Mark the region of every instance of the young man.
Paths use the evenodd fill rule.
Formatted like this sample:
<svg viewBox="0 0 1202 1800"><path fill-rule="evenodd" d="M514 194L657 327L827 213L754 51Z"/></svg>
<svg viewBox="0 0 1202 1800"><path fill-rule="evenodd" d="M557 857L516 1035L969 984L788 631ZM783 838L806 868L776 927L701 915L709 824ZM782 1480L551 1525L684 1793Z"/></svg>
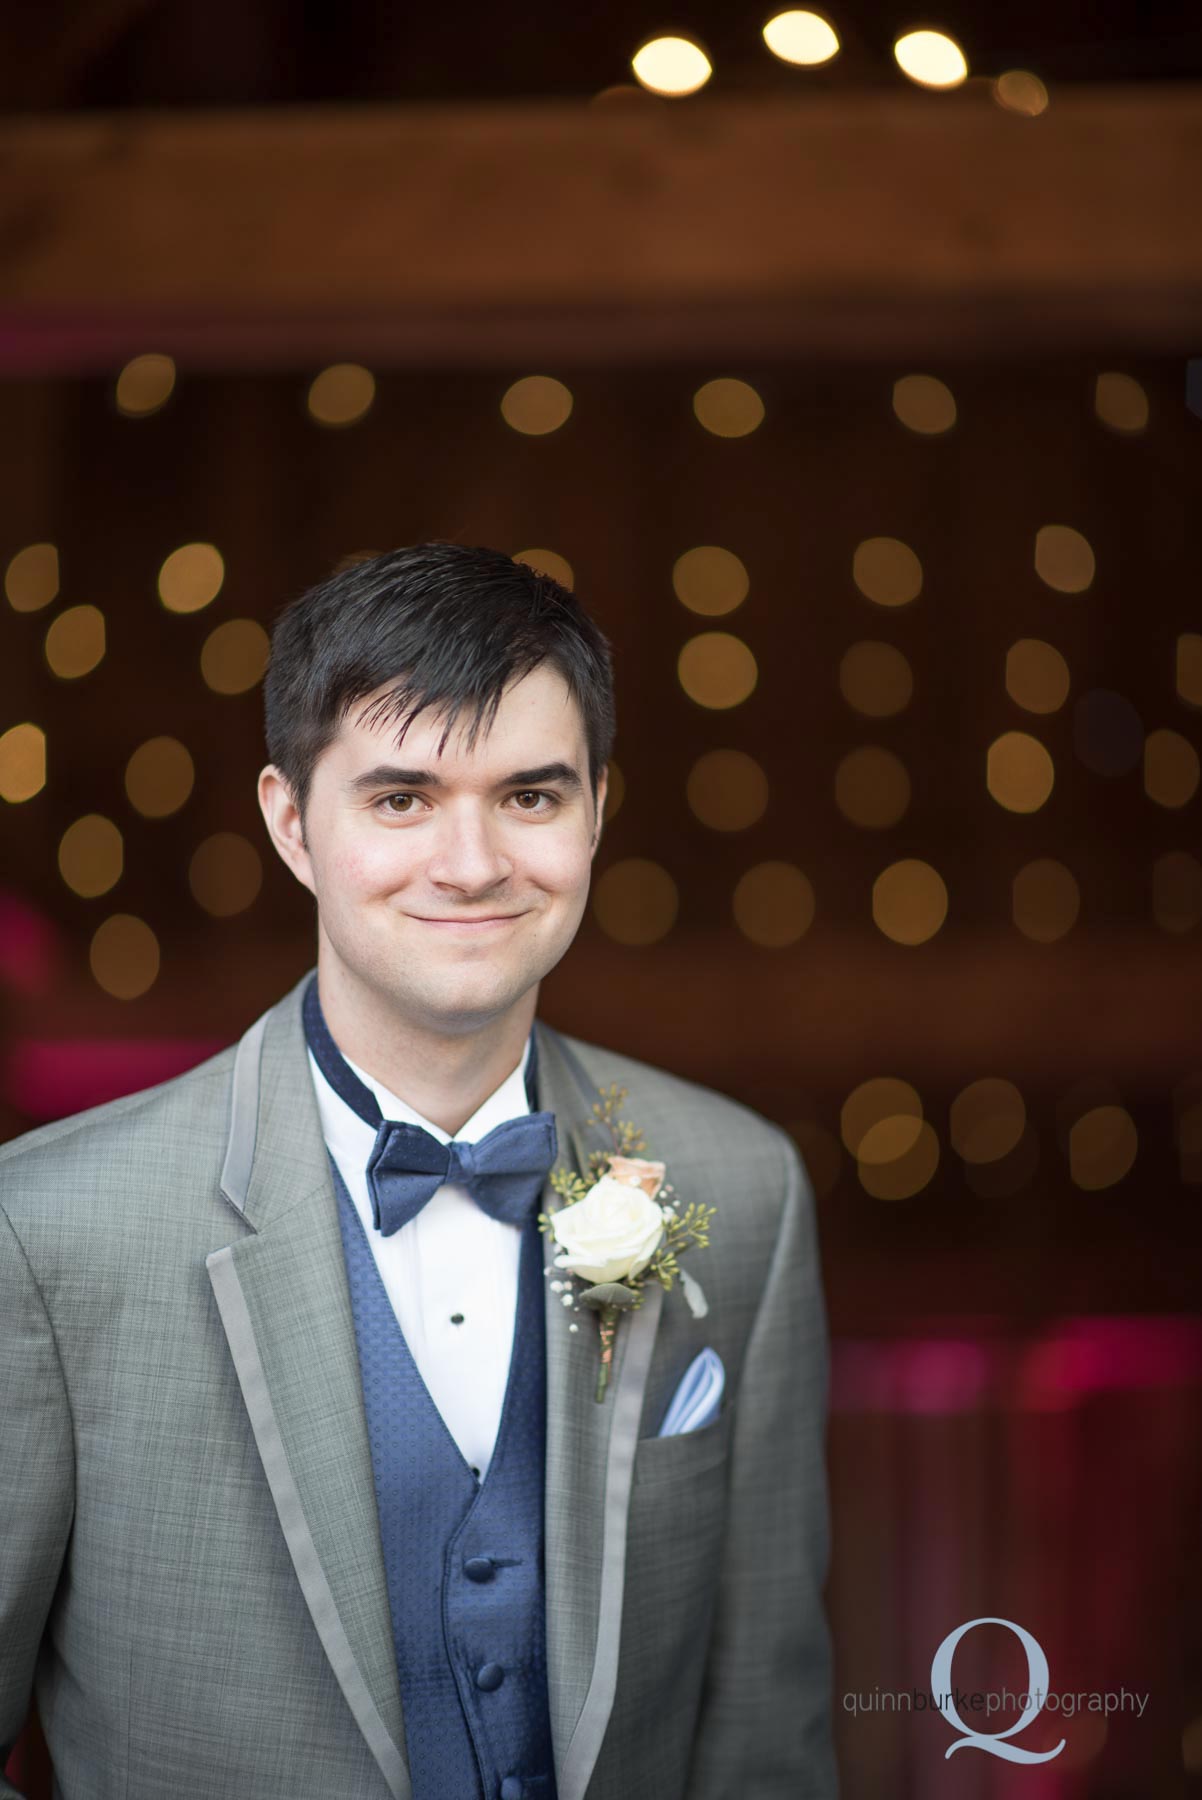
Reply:
<svg viewBox="0 0 1202 1800"><path fill-rule="evenodd" d="M535 1018L539 982L568 949L582 917L601 826L614 719L608 645L571 594L500 553L437 543L399 550L338 573L284 611L273 638L260 801L275 848L317 901L318 966L231 1049L180 1079L26 1136L0 1155L0 1521L0 1745L12 1745L34 1691L63 1799L347 1800L832 1800L829 1649L820 1596L828 1555L823 1458L826 1352L811 1191L787 1135L739 1104L610 1050L562 1036ZM641 1305L617 1314L607 1390L598 1401L599 1319L537 1225L562 1199L551 1166L589 1176L594 1102L615 1083L647 1144L634 1176L662 1162L674 1207L714 1206L709 1244L684 1253L690 1283L643 1281ZM687 1405L699 1377L710 1377L709 1411Z"/></svg>

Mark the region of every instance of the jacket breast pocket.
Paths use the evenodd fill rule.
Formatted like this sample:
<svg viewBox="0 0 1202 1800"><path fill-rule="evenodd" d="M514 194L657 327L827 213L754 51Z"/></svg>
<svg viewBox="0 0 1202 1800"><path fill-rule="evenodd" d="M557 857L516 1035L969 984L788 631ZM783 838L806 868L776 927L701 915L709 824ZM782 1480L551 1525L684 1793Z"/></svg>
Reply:
<svg viewBox="0 0 1202 1800"><path fill-rule="evenodd" d="M713 1423L696 1430L666 1437L654 1436L640 1439L637 1443L634 1466L635 1485L680 1479L698 1479L708 1471L720 1469L728 1457L734 1407L727 1404Z"/></svg>

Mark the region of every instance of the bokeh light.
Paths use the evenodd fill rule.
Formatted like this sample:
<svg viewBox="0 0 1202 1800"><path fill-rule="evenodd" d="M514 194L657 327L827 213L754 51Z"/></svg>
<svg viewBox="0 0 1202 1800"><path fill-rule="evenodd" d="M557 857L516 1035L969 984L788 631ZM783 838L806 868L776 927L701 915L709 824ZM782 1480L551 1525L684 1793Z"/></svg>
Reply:
<svg viewBox="0 0 1202 1800"><path fill-rule="evenodd" d="M1054 783L1054 765L1046 748L1028 733L1012 731L1002 734L989 745L986 761L986 780L989 793L1000 806L1014 813L1032 813L1044 805L1051 794Z"/></svg>
<svg viewBox="0 0 1202 1800"><path fill-rule="evenodd" d="M47 631L44 648L47 665L55 675L64 680L77 679L93 671L104 658L106 647L106 632L104 616L96 606L85 604L67 608L53 619Z"/></svg>
<svg viewBox="0 0 1202 1800"><path fill-rule="evenodd" d="M631 67L637 81L650 92L668 97L683 97L698 91L710 78L713 69L709 59L697 43L686 37L668 35L654 38L643 44L632 58Z"/></svg>
<svg viewBox="0 0 1202 1800"><path fill-rule="evenodd" d="M158 977L161 953L154 931L142 920L130 914L117 914L108 918L98 927L91 941L89 957L92 974L99 987L112 997L124 1000L136 999L148 991Z"/></svg>
<svg viewBox="0 0 1202 1800"><path fill-rule="evenodd" d="M1147 428L1149 417L1149 405L1146 391L1136 379L1122 372L1108 371L1096 376L1094 402L1096 415L1100 421L1114 431L1125 434L1138 434Z"/></svg>
<svg viewBox="0 0 1202 1800"><path fill-rule="evenodd" d="M910 430L921 435L940 435L950 430L956 422L957 410L954 397L949 387L937 378L922 374L910 374L894 382L892 398L893 409L898 420Z"/></svg>
<svg viewBox="0 0 1202 1800"><path fill-rule="evenodd" d="M98 814L88 814L75 821L63 834L58 848L58 864L61 876L68 887L81 897L96 897L109 891L121 877L124 864L123 838L119 829L110 819Z"/></svg>
<svg viewBox="0 0 1202 1800"><path fill-rule="evenodd" d="M871 717L890 717L903 710L910 702L913 692L913 675L909 662L901 651L884 642L865 640L851 646L842 657L839 673L840 689L847 703L862 714Z"/></svg>
<svg viewBox="0 0 1202 1800"><path fill-rule="evenodd" d="M669 873L658 863L646 858L629 858L612 865L602 873L594 885L593 913L602 930L616 942L630 946L644 946L661 940L671 930L677 915L679 899L676 885Z"/></svg>
<svg viewBox="0 0 1202 1800"><path fill-rule="evenodd" d="M1059 523L1040 527L1036 534L1034 558L1036 571L1045 584L1058 591L1066 593L1082 593L1092 585L1096 571L1096 563L1093 550L1085 536L1074 528Z"/></svg>
<svg viewBox="0 0 1202 1800"><path fill-rule="evenodd" d="M114 396L117 411L128 418L146 417L158 412L166 403L174 389L176 378L176 365L170 356L158 353L146 353L133 358L121 369L115 385Z"/></svg>
<svg viewBox="0 0 1202 1800"><path fill-rule="evenodd" d="M913 1143L895 1155L884 1155L885 1151L900 1141L902 1127L882 1125L872 1144L876 1153L871 1160L862 1156L857 1164L858 1177L864 1190L874 1198L889 1201L911 1198L929 1184L937 1171L939 1160L939 1142L932 1126L925 1120L918 1123Z"/></svg>
<svg viewBox="0 0 1202 1800"><path fill-rule="evenodd" d="M694 613L710 616L720 616L735 610L748 595L749 577L744 564L733 552L717 546L703 544L684 552L674 563L672 577L674 590L681 603Z"/></svg>
<svg viewBox="0 0 1202 1800"><path fill-rule="evenodd" d="M893 1140L903 1151L916 1143L923 1116L923 1107L917 1090L909 1083L894 1077L874 1077L858 1085L845 1099L840 1114L840 1134L849 1154L860 1160L867 1143L869 1154L892 1133ZM882 1126L890 1128L885 1132L880 1131Z"/></svg>
<svg viewBox="0 0 1202 1800"><path fill-rule="evenodd" d="M524 564L541 574L547 576L569 591L574 591L574 569L567 559L549 548L534 548L516 552L513 560Z"/></svg>
<svg viewBox="0 0 1202 1800"><path fill-rule="evenodd" d="M1000 1161L1018 1146L1026 1126L1026 1109L1020 1092L1014 1084L1001 1078L987 1077L972 1082L957 1095L950 1108L949 1133L954 1148L967 1163L987 1163Z"/></svg>
<svg viewBox="0 0 1202 1800"><path fill-rule="evenodd" d="M36 796L44 788L46 780L46 739L44 731L32 722L21 722L0 733L0 798L10 804L21 804Z"/></svg>
<svg viewBox="0 0 1202 1800"><path fill-rule="evenodd" d="M256 620L232 619L218 626L207 637L201 651L200 662L202 677L211 690L224 695L239 695L256 686L266 669L270 648L268 633Z"/></svg>
<svg viewBox="0 0 1202 1800"><path fill-rule="evenodd" d="M763 401L758 393L750 384L735 378L716 378L702 385L693 396L693 411L699 423L713 435L726 438L740 438L748 435L758 428L765 416Z"/></svg>
<svg viewBox="0 0 1202 1800"><path fill-rule="evenodd" d="M1059 709L1067 700L1071 684L1069 667L1063 655L1051 645L1039 639L1025 638L1015 642L1006 654L1005 685L1010 698L1027 711L1047 715Z"/></svg>
<svg viewBox="0 0 1202 1800"><path fill-rule="evenodd" d="M698 634L683 646L678 659L678 678L685 693L697 704L712 710L728 709L745 701L756 687L758 672L753 654L741 639L729 633L715 631Z"/></svg>
<svg viewBox="0 0 1202 1800"><path fill-rule="evenodd" d="M5 569L5 594L14 612L29 613L43 609L57 597L60 584L59 557L57 547L51 542L39 542L28 545L14 554Z"/></svg>
<svg viewBox="0 0 1202 1800"><path fill-rule="evenodd" d="M535 436L547 435L561 428L570 416L573 406L573 396L565 384L550 376L533 375L514 381L501 397L500 409L505 422L514 430L524 435Z"/></svg>
<svg viewBox="0 0 1202 1800"><path fill-rule="evenodd" d="M951 89L963 83L968 75L967 60L959 44L946 33L925 29L908 32L899 37L894 44L894 55L899 67L915 83L933 89Z"/></svg>
<svg viewBox="0 0 1202 1800"><path fill-rule="evenodd" d="M315 422L328 428L341 428L355 424L364 418L374 402L376 391L375 378L367 368L359 364L347 362L331 365L320 372L311 382L307 395L307 410Z"/></svg>
<svg viewBox="0 0 1202 1800"><path fill-rule="evenodd" d="M762 33L765 44L778 59L797 66L813 67L828 63L839 52L840 42L836 30L823 15L810 10L790 9L774 15L763 27Z"/></svg>
<svg viewBox="0 0 1202 1800"><path fill-rule="evenodd" d="M1029 71L1016 69L1003 72L995 81L992 88L993 97L1005 110L1027 117L1037 117L1047 109L1049 97L1046 85L1038 76Z"/></svg>
<svg viewBox="0 0 1202 1800"><path fill-rule="evenodd" d="M195 771L192 757L186 747L172 736L158 736L143 743L130 757L125 772L125 787L129 802L146 818L164 818L182 808L192 791Z"/></svg>
<svg viewBox="0 0 1202 1800"><path fill-rule="evenodd" d="M919 859L902 859L886 868L877 878L873 886L872 907L874 922L883 934L899 944L914 946L927 941L937 933L945 921L948 908L947 889L938 872L929 864Z"/></svg>
<svg viewBox="0 0 1202 1800"><path fill-rule="evenodd" d="M718 749L699 756L689 772L686 791L689 807L700 821L712 829L727 832L747 829L762 817L768 804L769 790L767 779L760 765L747 753L732 749Z"/></svg>
<svg viewBox="0 0 1202 1800"><path fill-rule="evenodd" d="M215 545L205 542L195 542L181 546L166 557L159 570L158 589L160 600L165 609L176 614L189 614L200 610L212 602L221 589L225 575L224 560Z"/></svg>
<svg viewBox="0 0 1202 1800"><path fill-rule="evenodd" d="M189 883L195 899L204 910L216 917L229 917L246 910L258 896L263 880L262 862L257 849L244 837L232 832L218 832L204 840L195 851L189 864Z"/></svg>
<svg viewBox="0 0 1202 1800"><path fill-rule="evenodd" d="M1071 1179L1079 1187L1086 1190L1098 1190L1114 1185L1127 1174L1135 1162L1138 1149L1137 1131L1130 1115L1122 1106L1104 1105L1087 1110L1072 1126L1069 1136L1069 1158Z"/></svg>
<svg viewBox="0 0 1202 1800"><path fill-rule="evenodd" d="M853 554L853 580L866 598L881 606L895 607L910 604L922 589L922 567L918 556L908 545L892 537L881 536L862 540Z"/></svg>
<svg viewBox="0 0 1202 1800"><path fill-rule="evenodd" d="M1013 878L1011 894L1012 916L1017 928L1034 942L1050 943L1064 937L1076 923L1080 909L1080 894L1077 882L1070 871L1056 859L1040 858L1025 865Z"/></svg>
<svg viewBox="0 0 1202 1800"><path fill-rule="evenodd" d="M1191 800L1198 789L1200 770L1198 753L1185 737L1171 729L1160 729L1149 733L1144 746L1144 785L1147 796L1157 804L1168 809L1180 808Z"/></svg>
<svg viewBox="0 0 1202 1800"><path fill-rule="evenodd" d="M606 796L603 813L603 822L608 823L620 809L626 793L626 783L624 775L620 767L614 759L610 758L607 766L607 781Z"/></svg>
<svg viewBox="0 0 1202 1800"><path fill-rule="evenodd" d="M867 745L856 748L841 759L835 772L835 799L840 812L855 825L870 829L881 829L894 825L903 817L910 803L911 790L909 775L903 763L894 753L878 746Z"/></svg>
<svg viewBox="0 0 1202 1800"><path fill-rule="evenodd" d="M791 864L779 861L767 861L750 868L737 883L732 900L733 915L739 931L753 943L766 948L783 948L799 940L811 926L815 911L815 899L812 886L803 872Z"/></svg>

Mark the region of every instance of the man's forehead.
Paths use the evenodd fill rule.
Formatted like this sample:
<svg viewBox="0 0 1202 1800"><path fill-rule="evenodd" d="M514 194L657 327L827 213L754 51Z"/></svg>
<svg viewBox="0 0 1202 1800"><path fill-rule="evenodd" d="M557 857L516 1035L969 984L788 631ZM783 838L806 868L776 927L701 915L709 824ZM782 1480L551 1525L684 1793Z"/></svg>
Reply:
<svg viewBox="0 0 1202 1800"><path fill-rule="evenodd" d="M461 705L455 718L452 703L423 705L414 715L410 705L400 711L387 703L395 685L386 685L353 706L342 721L336 742L353 756L385 752L408 763L485 766L495 762L511 763L516 752L522 762L578 759L583 747L584 727L581 711L565 681L557 677L555 682L514 684L504 691L494 714L491 706Z"/></svg>

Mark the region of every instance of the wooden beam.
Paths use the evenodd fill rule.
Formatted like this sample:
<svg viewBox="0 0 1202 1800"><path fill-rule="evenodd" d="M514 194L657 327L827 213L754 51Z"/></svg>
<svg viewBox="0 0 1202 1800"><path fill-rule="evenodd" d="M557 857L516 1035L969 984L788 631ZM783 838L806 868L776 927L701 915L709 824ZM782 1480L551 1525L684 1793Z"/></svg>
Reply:
<svg viewBox="0 0 1202 1800"><path fill-rule="evenodd" d="M871 358L1098 351L1197 353L1202 335L1202 89L1184 86L1060 91L1036 120L1005 113L977 83L953 95L865 93L785 102L696 100L612 108L540 103L508 107L330 108L207 114L131 113L0 122L0 156L9 178L0 205L0 367L7 373L100 370L143 348L164 348L194 366L304 366L330 357L359 356L381 365L561 364L641 359Z"/></svg>

